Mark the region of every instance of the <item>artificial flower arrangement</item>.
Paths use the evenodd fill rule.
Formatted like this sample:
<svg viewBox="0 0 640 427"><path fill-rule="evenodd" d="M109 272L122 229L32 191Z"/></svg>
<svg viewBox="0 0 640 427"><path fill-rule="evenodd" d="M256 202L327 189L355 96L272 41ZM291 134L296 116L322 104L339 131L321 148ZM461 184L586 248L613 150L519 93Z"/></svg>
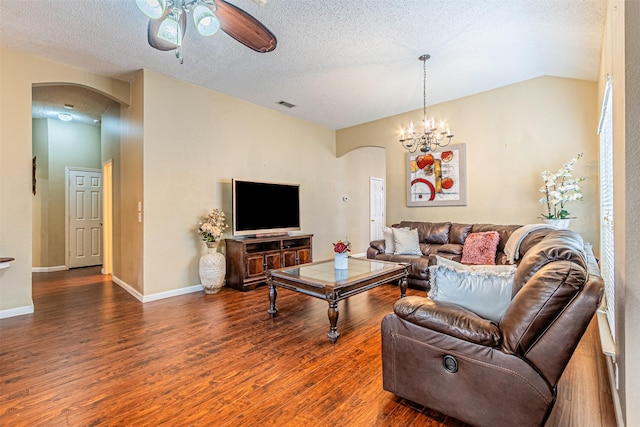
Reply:
<svg viewBox="0 0 640 427"><path fill-rule="evenodd" d="M345 253L351 251L351 242L349 242L347 238L345 241L339 240L335 243L333 243L335 253Z"/></svg>
<svg viewBox="0 0 640 427"><path fill-rule="evenodd" d="M202 240L206 242L215 242L220 238L228 227L225 222L225 213L220 209L216 208L203 219L205 220L201 222L197 233L202 236Z"/></svg>
<svg viewBox="0 0 640 427"><path fill-rule="evenodd" d="M546 204L547 208L547 214L540 214L547 219L565 219L569 218L569 213L566 209L566 204L571 201L579 201L583 199L582 189L578 184L586 179L584 178L572 178L572 173L576 162L582 157L582 153L566 163L554 174L548 171L544 171L541 173L544 184L539 191L545 195L538 201L542 204Z"/></svg>

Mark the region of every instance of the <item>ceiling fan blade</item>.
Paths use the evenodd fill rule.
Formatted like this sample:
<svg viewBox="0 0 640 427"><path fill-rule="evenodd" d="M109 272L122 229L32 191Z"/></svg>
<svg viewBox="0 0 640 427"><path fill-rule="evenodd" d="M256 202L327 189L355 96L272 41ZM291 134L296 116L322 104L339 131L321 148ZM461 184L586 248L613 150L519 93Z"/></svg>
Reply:
<svg viewBox="0 0 640 427"><path fill-rule="evenodd" d="M257 52L264 53L272 51L276 48L277 42L276 36L260 22L251 15L243 10L223 0L216 0L217 10L215 13L220 22L220 28L234 39Z"/></svg>
<svg viewBox="0 0 640 427"><path fill-rule="evenodd" d="M161 18L149 20L148 29L148 42L151 47L163 51L175 50L179 45L159 37L158 32L163 22L171 12L167 9ZM182 39L184 38L186 27L186 14L183 10L178 21L182 34Z"/></svg>

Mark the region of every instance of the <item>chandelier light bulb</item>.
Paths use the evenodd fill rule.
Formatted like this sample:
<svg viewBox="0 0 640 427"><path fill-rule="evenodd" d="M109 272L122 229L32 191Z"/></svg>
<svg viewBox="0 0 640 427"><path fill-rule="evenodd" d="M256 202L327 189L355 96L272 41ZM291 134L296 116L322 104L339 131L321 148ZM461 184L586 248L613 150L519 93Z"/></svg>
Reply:
<svg viewBox="0 0 640 427"><path fill-rule="evenodd" d="M163 16L164 12L165 12L166 2L165 0L135 0L138 7L145 15L152 19L158 19Z"/></svg>
<svg viewBox="0 0 640 427"><path fill-rule="evenodd" d="M170 14L164 19L159 28L157 36L161 39L174 44L179 47L182 43L182 36L183 38L182 30L177 19Z"/></svg>
<svg viewBox="0 0 640 427"><path fill-rule="evenodd" d="M209 7L200 4L195 7L193 11L193 17L197 30L201 35L206 36L210 36L214 34L219 30L220 26L220 22Z"/></svg>

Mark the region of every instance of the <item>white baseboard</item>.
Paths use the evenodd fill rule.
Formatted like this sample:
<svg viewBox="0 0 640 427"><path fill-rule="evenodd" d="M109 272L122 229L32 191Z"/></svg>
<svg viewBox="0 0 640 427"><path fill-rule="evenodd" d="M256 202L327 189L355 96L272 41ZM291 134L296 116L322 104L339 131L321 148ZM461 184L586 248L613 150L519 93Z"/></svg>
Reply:
<svg viewBox="0 0 640 427"><path fill-rule="evenodd" d="M351 254L350 256L356 258L366 258L366 252L362 252L364 253Z"/></svg>
<svg viewBox="0 0 640 427"><path fill-rule="evenodd" d="M143 302L143 295L135 289L125 282L114 275L112 275L112 281L117 284L134 297L141 302Z"/></svg>
<svg viewBox="0 0 640 427"><path fill-rule="evenodd" d="M36 273L39 272L49 272L64 271L69 269L64 265L61 266L45 267L32 267L32 272Z"/></svg>
<svg viewBox="0 0 640 427"><path fill-rule="evenodd" d="M32 301L30 306L17 307L12 309L0 310L0 319L24 315L29 314L34 314L34 306Z"/></svg>
<svg viewBox="0 0 640 427"><path fill-rule="evenodd" d="M143 299L143 303L154 301L190 293L199 292L203 291L204 287L200 284L196 285L158 293L144 296Z"/></svg>
<svg viewBox="0 0 640 427"><path fill-rule="evenodd" d="M154 301L190 293L203 291L203 287L201 284L177 289L148 295L143 295L138 291L122 280L113 275L111 279L138 300L143 303Z"/></svg>
<svg viewBox="0 0 640 427"><path fill-rule="evenodd" d="M610 388L611 393L613 402L616 421L618 427L624 427L624 419L621 406L619 391L616 386L616 376L615 372L616 368L613 358L609 356L605 355L609 380Z"/></svg>

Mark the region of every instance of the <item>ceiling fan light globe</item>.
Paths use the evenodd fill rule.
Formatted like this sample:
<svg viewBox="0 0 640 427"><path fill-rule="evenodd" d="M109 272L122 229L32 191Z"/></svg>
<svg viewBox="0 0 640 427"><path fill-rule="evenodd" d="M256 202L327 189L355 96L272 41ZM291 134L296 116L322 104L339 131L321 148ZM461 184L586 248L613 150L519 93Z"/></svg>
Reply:
<svg viewBox="0 0 640 427"><path fill-rule="evenodd" d="M145 15L152 19L158 19L163 16L166 6L166 0L135 0L138 7Z"/></svg>
<svg viewBox="0 0 640 427"><path fill-rule="evenodd" d="M168 15L162 22L158 30L157 36L161 39L174 44L177 46L181 46L183 36L182 29L177 20L170 15Z"/></svg>
<svg viewBox="0 0 640 427"><path fill-rule="evenodd" d="M193 17L195 25L197 29L198 33L204 36L210 36L214 34L219 30L220 26L220 22L214 14L209 7L203 5L199 5L194 8L193 13Z"/></svg>

